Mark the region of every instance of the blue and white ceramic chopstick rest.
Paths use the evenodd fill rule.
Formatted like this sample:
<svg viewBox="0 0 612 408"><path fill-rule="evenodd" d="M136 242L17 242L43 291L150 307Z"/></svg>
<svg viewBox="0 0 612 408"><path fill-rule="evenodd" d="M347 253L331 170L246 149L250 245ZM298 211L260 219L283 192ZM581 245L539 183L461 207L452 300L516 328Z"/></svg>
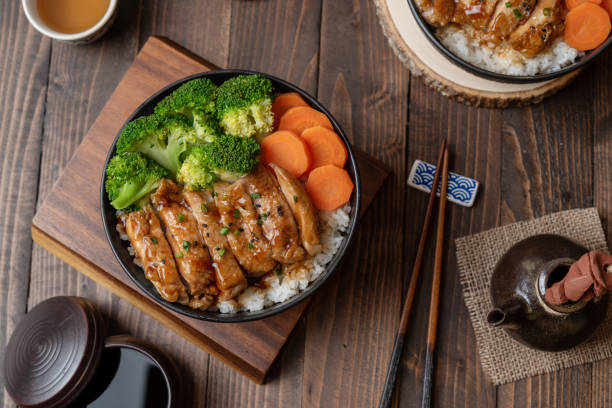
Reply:
<svg viewBox="0 0 612 408"><path fill-rule="evenodd" d="M462 206L468 207L472 207L476 197L477 191L479 186L479 182L473 179L451 172L449 172L448 188L447 193L447 200ZM429 193L435 176L436 166L420 160L416 160L413 165L408 178L408 185L419 190ZM437 195L440 196L439 186Z"/></svg>

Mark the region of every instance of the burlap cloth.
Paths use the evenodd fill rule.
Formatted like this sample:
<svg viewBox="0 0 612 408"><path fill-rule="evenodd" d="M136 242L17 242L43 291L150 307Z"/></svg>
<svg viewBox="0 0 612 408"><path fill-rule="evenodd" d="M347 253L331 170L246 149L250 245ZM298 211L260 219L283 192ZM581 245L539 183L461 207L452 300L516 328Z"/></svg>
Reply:
<svg viewBox="0 0 612 408"><path fill-rule="evenodd" d="M495 385L518 380L527 377L612 357L612 307L609 308L605 322L588 341L570 350L559 352L546 352L534 350L522 345L513 339L500 328L489 327L486 321L486 315L492 306L489 289L489 283L496 263L509 248L519 241L533 235L547 233L559 234L574 240L590 250L603 250L607 252L607 244L597 210L592 208L570 210L545 216L536 220L521 222L497 228L470 236L459 238L455 241L460 280L465 301L475 333L481 362L484 371Z"/></svg>

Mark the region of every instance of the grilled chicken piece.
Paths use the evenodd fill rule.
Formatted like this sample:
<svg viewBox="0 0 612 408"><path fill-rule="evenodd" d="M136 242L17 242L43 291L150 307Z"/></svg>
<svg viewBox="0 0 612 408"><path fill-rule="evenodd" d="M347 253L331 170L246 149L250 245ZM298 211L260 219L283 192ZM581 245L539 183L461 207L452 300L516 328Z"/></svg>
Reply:
<svg viewBox="0 0 612 408"><path fill-rule="evenodd" d="M205 309L210 306L210 302L203 302L199 299L190 299L178 273L171 249L165 237L159 220L152 207L148 205L141 210L122 215L120 219L124 226L125 230L136 253L137 258L141 261L145 272L145 277L152 282L159 294L166 300L170 302L178 302L194 308L201 308Z"/></svg>
<svg viewBox="0 0 612 408"><path fill-rule="evenodd" d="M258 216L252 201L244 186L243 181L239 180L232 185L222 182L215 183L215 201L222 223L226 226L231 225L229 233L226 237L234 255L247 274L252 277L258 277L273 269L277 265L272 256L272 251L268 242L265 238L258 222Z"/></svg>
<svg viewBox="0 0 612 408"><path fill-rule="evenodd" d="M451 22L454 13L455 5L455 0L416 0L416 4L425 20L431 25L441 27Z"/></svg>
<svg viewBox="0 0 612 408"><path fill-rule="evenodd" d="M214 285L214 275L208 251L201 240L196 220L189 209L183 203L183 196L178 186L174 182L163 178L158 189L151 197L160 217L166 228L166 236L174 253L179 272L186 283L189 294L194 297L201 298L209 296L212 304L212 295L216 295L218 291Z"/></svg>
<svg viewBox="0 0 612 408"><path fill-rule="evenodd" d="M456 23L469 25L479 30L485 29L488 25L491 18L496 8L497 0L457 0L454 10L454 13L452 21ZM498 0L502 2L506 0Z"/></svg>
<svg viewBox="0 0 612 408"><path fill-rule="evenodd" d="M233 221L226 225L221 222L220 215L213 197L211 193L207 191L203 192L184 191L183 195L193 214L197 221L203 239L208 247L213 262L212 264L215 274L217 287L221 290L218 300L228 300L233 298L242 292L248 284L246 279L235 258L228 243L226 236L233 225Z"/></svg>
<svg viewBox="0 0 612 408"><path fill-rule="evenodd" d="M321 250L321 246L319 238L317 213L302 183L291 174L282 168L274 164L270 164L277 178L281 190L285 198L289 205L298 225L302 244L310 256L318 254Z"/></svg>
<svg viewBox="0 0 612 408"><path fill-rule="evenodd" d="M563 32L564 24L561 14L561 8L560 0L539 0L529 18L512 32L509 38L510 45L515 49L523 54L527 59L533 57L545 48Z"/></svg>
<svg viewBox="0 0 612 408"><path fill-rule="evenodd" d="M180 279L173 256L172 251L165 237L158 218L151 207L147 205L141 210L122 215L120 219L123 223L127 234L138 258L142 262L146 278L151 281L157 290L164 299L170 302L186 303L188 299L187 291Z"/></svg>
<svg viewBox="0 0 612 408"><path fill-rule="evenodd" d="M256 171L242 178L248 191L252 198L260 218L263 232L272 249L272 257L282 263L294 263L304 258L305 252L299 243L298 229L287 202L278 187L276 180L269 170L260 164Z"/></svg>
<svg viewBox="0 0 612 408"><path fill-rule="evenodd" d="M500 0L497 4L494 14L489 23L489 38L495 43L499 43L507 38L514 30L528 19L532 12L536 4L536 0Z"/></svg>

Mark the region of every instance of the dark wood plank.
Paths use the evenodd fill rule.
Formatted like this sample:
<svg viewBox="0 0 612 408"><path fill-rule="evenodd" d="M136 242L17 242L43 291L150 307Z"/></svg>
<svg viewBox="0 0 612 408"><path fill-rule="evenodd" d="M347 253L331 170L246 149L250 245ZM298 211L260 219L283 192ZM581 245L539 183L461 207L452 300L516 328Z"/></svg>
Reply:
<svg viewBox="0 0 612 408"><path fill-rule="evenodd" d="M149 37L153 35L166 37L184 47L196 55L203 57L209 62L219 67L227 67L230 43L231 8L227 1L203 0L182 0L178 1L156 0L141 0L139 36L139 48L143 46Z"/></svg>
<svg viewBox="0 0 612 408"><path fill-rule="evenodd" d="M503 140L502 201L502 225L516 221L540 217L546 214L572 208L593 206L593 131L594 113L592 93L594 81L589 68L574 84L551 99L531 108L507 110L503 112L504 125ZM579 407L591 400L591 386L592 370L590 364L576 367L526 379L498 387L498 407L538 406Z"/></svg>
<svg viewBox="0 0 612 408"><path fill-rule="evenodd" d="M276 0L266 1L232 0L232 25L228 68L255 69L285 79L299 86L315 96L318 75L319 53L319 27L321 15L321 0L288 1Z"/></svg>
<svg viewBox="0 0 612 408"><path fill-rule="evenodd" d="M612 98L612 74L609 68L609 62L612 55L608 50L601 58L595 62L590 70L593 80L592 96L593 104L593 168L593 198L594 204L598 209L607 235L608 243L612 243L612 146L610 142L612 138L612 107L609 102ZM597 408L612 407L612 359L592 363L591 388L591 408Z"/></svg>
<svg viewBox="0 0 612 408"><path fill-rule="evenodd" d="M453 239L496 226L499 222L501 141L496 135L501 127L501 111L471 108L448 100L433 91L420 81L413 81L410 94L410 111L407 164L409 168L417 158L434 163L440 138L447 137L451 154L451 171L477 179L482 187L473 208L465 208L452 204L447 207L446 259L443 274L433 399L433 406L469 406L490 407L495 405L495 387L488 383L480 367L473 329L463 299L458 277ZM399 406L414 407L419 406L422 389L425 352L425 342L434 248L431 239L418 290L419 295L413 309L404 356ZM404 266L408 272L412 264L422 220L426 206L427 194L410 188L406 195L405 251L406 255ZM409 276L405 277L404 285L406 289Z"/></svg>
<svg viewBox="0 0 612 408"><path fill-rule="evenodd" d="M229 60L228 67L235 68L259 70L293 82L312 94L316 94L316 86L318 67L320 0L293 1L273 0L264 2L244 1L233 1ZM265 385L261 386L246 380L232 370L215 360L210 360L207 395L208 406L245 407L300 407L303 378L303 356L305 329L303 324L299 324L273 367Z"/></svg>
<svg viewBox="0 0 612 408"><path fill-rule="evenodd" d="M45 104L51 43L31 27L22 12L20 2L1 2L0 7L0 83L0 201L0 268L2 274L0 281L0 356L16 324L26 311L32 246L29 230L29 222L34 214L37 194L42 132L45 112ZM0 393L0 405L8 407L14 405L1 386ZM4 384L4 369L0 367L0 383ZM0 366L4 360L0 357Z"/></svg>
<svg viewBox="0 0 612 408"><path fill-rule="evenodd" d="M393 170L393 174L382 189L380 195L362 219L353 244L338 272L312 303L306 319L306 336L302 406L372 407L377 405L399 320L402 276L403 199L405 191L405 139L408 81L408 74L388 46L377 21L374 4L370 1L341 2L324 0L322 10L318 97L331 110L355 146L381 160Z"/></svg>

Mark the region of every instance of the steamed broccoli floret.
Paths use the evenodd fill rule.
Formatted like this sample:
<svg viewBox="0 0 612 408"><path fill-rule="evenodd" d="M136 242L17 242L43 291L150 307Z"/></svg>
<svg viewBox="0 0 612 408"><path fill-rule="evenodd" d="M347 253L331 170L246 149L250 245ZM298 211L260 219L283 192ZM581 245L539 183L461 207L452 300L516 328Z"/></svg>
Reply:
<svg viewBox="0 0 612 408"><path fill-rule="evenodd" d="M186 185L189 190L200 190L211 187L214 182L218 179L230 182L234 181L239 177L252 171L257 164L261 145L251 138L244 138L228 135L221 135L209 144L193 146L190 150L177 176L178 181Z"/></svg>
<svg viewBox="0 0 612 408"><path fill-rule="evenodd" d="M155 114L138 118L127 124L123 130L117 143L117 153L123 153L129 151L142 153L168 170L174 176L182 163L181 156L186 150L187 142L195 137L195 132L188 120L182 117L166 117Z"/></svg>
<svg viewBox="0 0 612 408"><path fill-rule="evenodd" d="M209 79L205 78L199 78L190 81L184 84L170 94L157 104L154 112L164 115L177 113L187 116L191 116L193 110L199 110L206 113L215 113L215 99L217 90L217 86Z"/></svg>
<svg viewBox="0 0 612 408"><path fill-rule="evenodd" d="M139 153L129 152L116 155L112 158L107 166L106 173L105 189L112 206L117 209L127 209L131 211L136 210L140 208L142 199L147 197L150 193L156 190L159 185L161 179L169 176L169 172L152 160Z"/></svg>
<svg viewBox="0 0 612 408"><path fill-rule="evenodd" d="M219 126L215 114L215 102L217 87L212 81L206 78L199 78L187 82L162 100L155 108L156 114L167 116L172 115L178 115L183 116L191 122L195 130L194 137L188 142L195 143L211 142L220 132Z"/></svg>
<svg viewBox="0 0 612 408"><path fill-rule="evenodd" d="M271 96L273 88L271 82L266 78L260 75L242 75L227 80L218 88L216 104L218 117L222 128L229 134L242 137L249 137L254 135L260 137L272 131L273 127L273 115L271 109L272 101Z"/></svg>
<svg viewBox="0 0 612 408"><path fill-rule="evenodd" d="M228 135L222 135L209 144L203 146L203 151L210 166L218 173L227 172L243 175L252 171L258 162L258 156L261 150L259 143L251 138L244 138Z"/></svg>
<svg viewBox="0 0 612 408"><path fill-rule="evenodd" d="M199 145L191 147L177 175L177 180L184 185L187 189L199 191L212 187L213 183L218 179L210 167L203 152L203 146Z"/></svg>
<svg viewBox="0 0 612 408"><path fill-rule="evenodd" d="M193 123L195 138L188 140L191 143L207 143L213 141L221 132L218 122L214 114L210 114L199 111L194 111L193 116Z"/></svg>

